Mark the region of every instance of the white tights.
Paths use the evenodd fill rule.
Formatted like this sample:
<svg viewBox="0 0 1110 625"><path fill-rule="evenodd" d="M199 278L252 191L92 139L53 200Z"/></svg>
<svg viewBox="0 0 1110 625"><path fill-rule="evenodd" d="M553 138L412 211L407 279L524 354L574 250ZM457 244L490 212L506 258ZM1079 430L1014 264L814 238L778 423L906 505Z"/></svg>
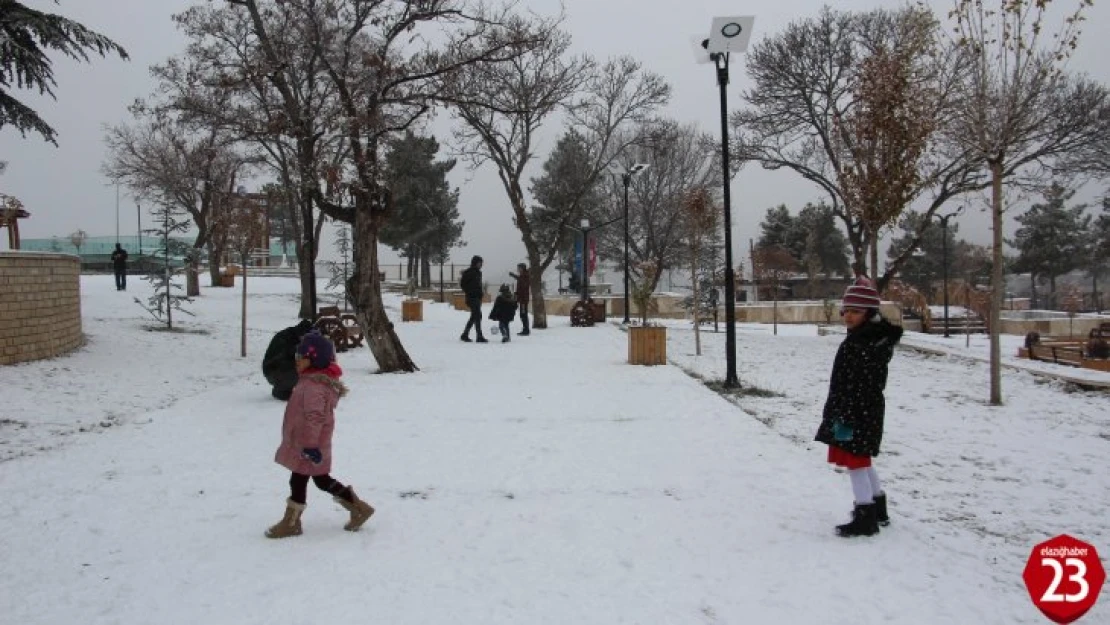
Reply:
<svg viewBox="0 0 1110 625"><path fill-rule="evenodd" d="M876 471L873 467L848 470L854 496L856 504L872 504L875 496L884 494L881 487L881 483Z"/></svg>

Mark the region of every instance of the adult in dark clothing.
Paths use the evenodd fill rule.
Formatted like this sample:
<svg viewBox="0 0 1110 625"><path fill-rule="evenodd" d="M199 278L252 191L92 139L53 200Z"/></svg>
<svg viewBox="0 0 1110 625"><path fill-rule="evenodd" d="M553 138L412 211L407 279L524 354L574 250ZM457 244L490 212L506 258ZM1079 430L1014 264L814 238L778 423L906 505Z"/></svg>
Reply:
<svg viewBox="0 0 1110 625"><path fill-rule="evenodd" d="M517 335L528 336L530 333L528 314L528 307L530 299L530 275L527 266L523 263L517 263L518 274L510 273L509 275L516 279L515 299L519 307L520 316L523 328Z"/></svg>
<svg viewBox="0 0 1110 625"><path fill-rule="evenodd" d="M299 379L294 360L297 347L301 340L313 327L310 320L304 319L295 326L288 327L276 333L272 339L265 353L262 368L265 377L272 386L272 396L278 399L288 401Z"/></svg>
<svg viewBox="0 0 1110 625"><path fill-rule="evenodd" d="M472 326L476 332L476 342L481 343L487 342L482 333L482 318L481 307L483 291L481 270L484 260L479 256L475 255L472 259L470 267L462 272L460 279L460 286L465 296L465 301L470 311L470 316L460 339L465 342L472 342L468 335Z"/></svg>
<svg viewBox="0 0 1110 625"><path fill-rule="evenodd" d="M510 323L515 317L517 307L517 303L512 294L508 284L502 284L499 290L499 293L492 308L489 318L498 322L499 326L499 331L502 336L502 344L511 341L510 332Z"/></svg>
<svg viewBox="0 0 1110 625"><path fill-rule="evenodd" d="M122 247L120 243L115 243L115 249L111 255L111 259L113 266L117 291L126 290L126 266L128 254Z"/></svg>
<svg viewBox="0 0 1110 625"><path fill-rule="evenodd" d="M872 463L873 457L879 454L883 434L885 410L884 391L888 375L888 368L895 346L902 337L903 329L888 322L879 315L880 297L866 277L860 277L847 290L842 301L841 314L847 329L847 335L837 351L830 380L829 392L815 440L829 445L828 462L848 470L855 501L852 522L836 527L838 535L846 537L873 535L879 531L879 526L889 524L886 496Z"/></svg>

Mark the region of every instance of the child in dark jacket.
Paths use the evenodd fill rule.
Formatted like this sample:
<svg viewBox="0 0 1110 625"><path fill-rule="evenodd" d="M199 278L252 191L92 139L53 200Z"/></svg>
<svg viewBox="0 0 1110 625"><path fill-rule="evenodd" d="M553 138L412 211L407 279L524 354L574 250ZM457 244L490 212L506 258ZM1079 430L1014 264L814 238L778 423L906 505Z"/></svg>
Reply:
<svg viewBox="0 0 1110 625"><path fill-rule="evenodd" d="M879 454L883 434L885 406L884 392L893 351L903 334L902 328L891 324L879 315L880 297L867 277L860 277L846 291L842 301L841 315L847 328L847 335L837 351L830 380L830 388L815 440L828 444L828 462L848 470L855 501L852 522L836 527L837 534L844 537L873 535L889 522L886 497L871 460Z"/></svg>
<svg viewBox="0 0 1110 625"><path fill-rule="evenodd" d="M509 324L515 319L517 308L517 303L512 294L508 284L502 284L489 316L491 320L499 321L499 331L502 336L502 343L510 342L510 333Z"/></svg>

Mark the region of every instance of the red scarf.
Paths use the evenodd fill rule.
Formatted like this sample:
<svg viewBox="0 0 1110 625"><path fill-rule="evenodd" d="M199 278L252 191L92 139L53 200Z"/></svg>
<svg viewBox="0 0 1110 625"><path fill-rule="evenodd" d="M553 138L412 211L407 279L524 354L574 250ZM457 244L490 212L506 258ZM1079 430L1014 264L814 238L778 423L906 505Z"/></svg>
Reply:
<svg viewBox="0 0 1110 625"><path fill-rule="evenodd" d="M327 368L321 369L309 367L303 371L300 375L305 376L312 374L321 374L337 380L341 377L343 373L342 370L336 362L332 362Z"/></svg>

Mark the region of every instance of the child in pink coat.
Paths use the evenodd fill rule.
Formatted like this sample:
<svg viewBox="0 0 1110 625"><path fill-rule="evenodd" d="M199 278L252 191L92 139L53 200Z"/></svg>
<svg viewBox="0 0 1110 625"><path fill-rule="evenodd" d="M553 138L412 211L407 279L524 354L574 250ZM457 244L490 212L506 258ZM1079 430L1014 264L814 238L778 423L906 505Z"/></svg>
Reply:
<svg viewBox="0 0 1110 625"><path fill-rule="evenodd" d="M292 472L289 481L291 492L283 518L264 533L270 539L302 535L300 518L306 506L307 486L310 478L319 489L331 494L337 502L350 513L350 518L344 529L355 532L374 514L374 507L358 498L353 489L330 476L332 460L332 438L335 422L334 411L339 399L347 394L347 388L340 380L342 372L335 360L335 350L331 342L315 330L304 336L296 350L295 363L299 378L286 407L282 428L282 440L275 456L275 461Z"/></svg>

